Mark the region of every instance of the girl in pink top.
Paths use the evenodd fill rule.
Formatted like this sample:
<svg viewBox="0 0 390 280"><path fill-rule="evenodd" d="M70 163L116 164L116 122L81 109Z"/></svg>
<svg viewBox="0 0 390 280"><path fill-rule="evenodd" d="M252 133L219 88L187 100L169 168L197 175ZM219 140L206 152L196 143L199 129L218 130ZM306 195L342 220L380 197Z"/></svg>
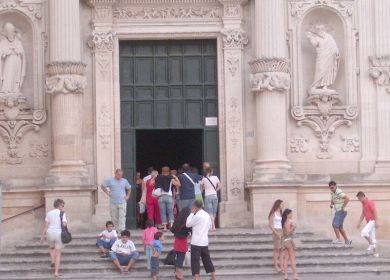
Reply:
<svg viewBox="0 0 390 280"><path fill-rule="evenodd" d="M142 239L144 245L144 249L146 254L147 264L147 269L149 270L151 269L150 265L151 255L152 257L153 248L152 244L154 239L154 235L158 232L158 229L155 227L154 226L153 220L149 219L146 222L146 228L143 232Z"/></svg>

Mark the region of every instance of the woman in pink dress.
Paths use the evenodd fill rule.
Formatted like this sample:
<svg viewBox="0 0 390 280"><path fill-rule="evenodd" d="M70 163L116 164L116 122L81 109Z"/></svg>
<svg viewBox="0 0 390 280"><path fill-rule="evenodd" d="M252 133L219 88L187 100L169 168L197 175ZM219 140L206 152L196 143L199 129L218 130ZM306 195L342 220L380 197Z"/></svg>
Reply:
<svg viewBox="0 0 390 280"><path fill-rule="evenodd" d="M158 229L161 224L161 217L160 210L157 198L152 195L152 193L155 187L155 180L158 174L158 171L154 170L151 174L152 177L146 183L146 197L147 215L148 219L154 220L153 221Z"/></svg>

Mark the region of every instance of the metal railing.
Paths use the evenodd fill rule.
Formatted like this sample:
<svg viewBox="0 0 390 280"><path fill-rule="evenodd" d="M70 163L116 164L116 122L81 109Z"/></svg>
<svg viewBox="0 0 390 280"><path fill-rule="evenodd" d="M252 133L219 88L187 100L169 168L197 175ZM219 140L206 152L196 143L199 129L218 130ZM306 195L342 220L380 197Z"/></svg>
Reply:
<svg viewBox="0 0 390 280"><path fill-rule="evenodd" d="M16 214L10 217L4 218L6 219L1 220L2 223L6 222L20 216L34 211L44 207L45 205L46 204L42 204L38 206L36 206Z"/></svg>

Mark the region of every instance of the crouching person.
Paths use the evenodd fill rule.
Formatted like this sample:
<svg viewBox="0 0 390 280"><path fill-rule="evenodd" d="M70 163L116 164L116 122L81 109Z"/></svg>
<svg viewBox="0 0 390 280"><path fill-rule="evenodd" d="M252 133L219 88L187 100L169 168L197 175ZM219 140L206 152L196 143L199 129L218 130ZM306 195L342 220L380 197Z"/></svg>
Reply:
<svg viewBox="0 0 390 280"><path fill-rule="evenodd" d="M133 242L129 240L130 236L130 232L127 230L123 230L121 233L121 238L116 241L112 246L110 253L110 257L113 262L115 266L119 270L121 274L128 274L131 269L139 257L139 253L137 251Z"/></svg>

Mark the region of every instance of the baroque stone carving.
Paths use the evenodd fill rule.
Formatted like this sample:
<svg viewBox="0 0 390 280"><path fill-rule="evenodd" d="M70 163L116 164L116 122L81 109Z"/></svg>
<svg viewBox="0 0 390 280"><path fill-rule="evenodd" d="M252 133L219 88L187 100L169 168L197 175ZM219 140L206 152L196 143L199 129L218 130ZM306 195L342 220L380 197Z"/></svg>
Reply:
<svg viewBox="0 0 390 280"><path fill-rule="evenodd" d="M102 105L101 109L100 107L99 122L98 133L103 150L104 149L108 148L109 144L110 144L111 132L111 117L108 109L106 105Z"/></svg>
<svg viewBox="0 0 390 280"><path fill-rule="evenodd" d="M0 41L0 94L19 94L21 90L26 72L26 63L25 52L18 34L16 27L12 23L8 22L4 24L3 30L5 38Z"/></svg>
<svg viewBox="0 0 390 280"><path fill-rule="evenodd" d="M239 57L235 56L228 56L226 62L227 60L227 66L229 71L233 77L234 77L238 69L239 65Z"/></svg>
<svg viewBox="0 0 390 280"><path fill-rule="evenodd" d="M300 136L296 135L290 140L290 149L291 153L304 153L308 152L309 148L308 143L309 139L306 137L299 135Z"/></svg>
<svg viewBox="0 0 390 280"><path fill-rule="evenodd" d="M112 18L112 6L106 5L98 5L94 6L94 19L97 20L108 20Z"/></svg>
<svg viewBox="0 0 390 280"><path fill-rule="evenodd" d="M314 80L309 91L310 94L325 93L330 93L328 94L337 93L333 90L327 88L334 84L334 82L337 75L338 70L340 61L340 55L339 50L335 41L333 37L326 31L326 27L322 24L317 24L312 31L307 31L307 37L310 43L316 50L316 60L315 67Z"/></svg>
<svg viewBox="0 0 390 280"><path fill-rule="evenodd" d="M221 18L221 8L216 6L210 7L186 7L154 7L150 8L140 7L116 7L113 12L113 17L116 19L204 19L206 18L217 19Z"/></svg>
<svg viewBox="0 0 390 280"><path fill-rule="evenodd" d="M103 53L98 53L100 54L96 54L96 61L99 67L100 73L101 74L104 79L109 71L110 65L110 58L106 55Z"/></svg>
<svg viewBox="0 0 390 280"><path fill-rule="evenodd" d="M283 58L269 57L270 58L264 57L266 58L259 58L249 63L251 71L251 90L255 92L262 91L277 91L284 92L290 88L289 60Z"/></svg>
<svg viewBox="0 0 390 280"><path fill-rule="evenodd" d="M241 29L224 29L220 32L223 34L223 43L224 49L242 49L249 41L247 37L245 32Z"/></svg>
<svg viewBox="0 0 390 280"><path fill-rule="evenodd" d="M111 51L113 50L113 46L115 33L114 33L110 31L107 32L93 31L90 40L88 41L88 45L92 48L96 50L103 51Z"/></svg>
<svg viewBox="0 0 390 280"><path fill-rule="evenodd" d="M371 56L369 58L371 63L371 67L369 71L370 75L374 80L377 86L384 87L386 88L386 91L390 93L390 55L388 56L375 57Z"/></svg>
<svg viewBox="0 0 390 280"><path fill-rule="evenodd" d="M342 135L341 138L341 139L343 142L341 149L344 152L359 152L360 145L360 141L359 137L355 135L353 136L346 136Z"/></svg>
<svg viewBox="0 0 390 280"><path fill-rule="evenodd" d="M46 79L46 92L50 94L61 93L67 94L68 93L82 93L86 85L86 78L84 75L85 64L77 62L55 62L48 65L48 76Z"/></svg>
<svg viewBox="0 0 390 280"><path fill-rule="evenodd" d="M226 5L224 8L224 16L227 17L239 17L240 15L240 11L241 7L238 5Z"/></svg>
<svg viewBox="0 0 390 280"><path fill-rule="evenodd" d="M0 10L5 10L16 9L16 8L20 9L27 14L31 14L32 19L35 20L42 20L41 3L24 3L27 1L21 0L2 0L0 4Z"/></svg>
<svg viewBox="0 0 390 280"><path fill-rule="evenodd" d="M240 195L241 191L240 184L241 186L241 182L239 178L235 177L234 177L232 178L231 179L231 184L232 188L230 189L231 193L233 196L237 196Z"/></svg>
<svg viewBox="0 0 390 280"><path fill-rule="evenodd" d="M49 155L49 145L47 141L45 140L43 141L31 141L29 145L30 146L30 150L29 154L30 158L47 158Z"/></svg>
<svg viewBox="0 0 390 280"><path fill-rule="evenodd" d="M354 1L326 0L303 0L305 1L297 0L290 0L290 12L292 16L300 18L309 10L315 6L323 7L327 7L335 9L342 15L345 17L349 17L353 14L354 6Z"/></svg>

